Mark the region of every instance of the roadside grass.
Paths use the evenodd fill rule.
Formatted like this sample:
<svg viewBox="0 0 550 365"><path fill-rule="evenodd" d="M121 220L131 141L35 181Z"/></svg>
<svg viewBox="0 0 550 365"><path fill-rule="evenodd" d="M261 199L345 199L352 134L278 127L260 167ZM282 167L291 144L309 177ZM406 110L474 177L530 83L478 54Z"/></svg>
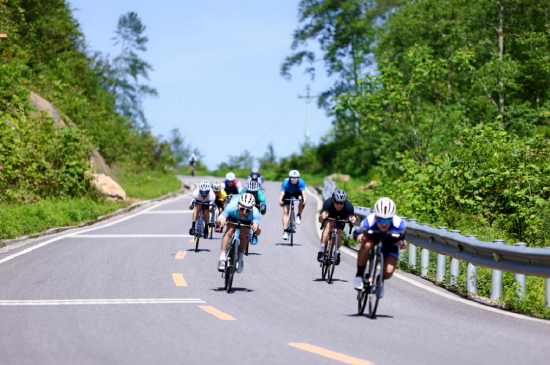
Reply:
<svg viewBox="0 0 550 365"><path fill-rule="evenodd" d="M25 235L44 231L51 228L75 225L90 220L94 220L98 217L112 212L118 209L128 206L131 202L123 201L115 201L97 200L88 197L84 198L60 199L44 199L34 204L20 205L0 205L0 240L10 239Z"/></svg>
<svg viewBox="0 0 550 365"><path fill-rule="evenodd" d="M181 181L175 177L174 172L166 171L159 171L145 170L135 173L129 173L123 174L119 173L117 176L121 186L125 191L128 196L145 200L152 199L180 190L182 185Z"/></svg>
<svg viewBox="0 0 550 365"><path fill-rule="evenodd" d="M111 213L132 203L132 201L109 201L101 197L97 199L86 197L84 198L57 198L43 199L34 204L0 205L0 240L10 239L47 230L51 228L76 225L83 222L97 219L97 217ZM117 175L122 187L130 197L146 200L157 198L172 192L180 190L182 185L180 180L176 178L173 172L155 171L149 171L145 170L138 173L121 173Z"/></svg>

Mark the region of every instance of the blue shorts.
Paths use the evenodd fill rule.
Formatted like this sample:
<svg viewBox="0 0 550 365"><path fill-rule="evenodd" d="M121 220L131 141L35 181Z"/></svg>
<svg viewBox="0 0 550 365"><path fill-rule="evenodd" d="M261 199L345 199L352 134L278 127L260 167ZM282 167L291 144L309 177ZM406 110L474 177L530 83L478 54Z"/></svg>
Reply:
<svg viewBox="0 0 550 365"><path fill-rule="evenodd" d="M389 257L387 256L393 257L398 260L399 258L399 248L396 242L391 244L383 245L382 248L382 253L384 257Z"/></svg>
<svg viewBox="0 0 550 365"><path fill-rule="evenodd" d="M291 192L285 191L283 198L283 205L290 205L290 201L286 201L286 199L290 199L294 198L297 199L302 198L302 191L300 190L293 194L289 193Z"/></svg>

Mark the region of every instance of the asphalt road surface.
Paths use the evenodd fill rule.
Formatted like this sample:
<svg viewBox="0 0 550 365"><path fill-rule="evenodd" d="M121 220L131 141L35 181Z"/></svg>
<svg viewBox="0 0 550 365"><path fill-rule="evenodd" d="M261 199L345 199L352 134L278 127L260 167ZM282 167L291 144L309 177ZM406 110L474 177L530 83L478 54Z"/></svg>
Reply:
<svg viewBox="0 0 550 365"><path fill-rule="evenodd" d="M214 234L214 240L201 240L197 254L188 232L190 227L189 195L155 204L100 224L37 240L0 254L0 364L9 364L379 364L550 364L550 322L529 320L479 308L439 295L437 287L431 291L395 277L386 283L385 297L380 302L377 319L357 315L356 292L351 288L357 264L351 255L342 254L342 262L336 269L332 286L320 280L321 270L316 260L319 238L316 225L317 200L310 196L292 248L282 237L281 208L277 205L280 183L268 182L266 188L268 211L261 219L262 233L257 246L251 246L242 274L235 274L233 294L223 291L223 279L216 269L220 250L220 234Z"/></svg>

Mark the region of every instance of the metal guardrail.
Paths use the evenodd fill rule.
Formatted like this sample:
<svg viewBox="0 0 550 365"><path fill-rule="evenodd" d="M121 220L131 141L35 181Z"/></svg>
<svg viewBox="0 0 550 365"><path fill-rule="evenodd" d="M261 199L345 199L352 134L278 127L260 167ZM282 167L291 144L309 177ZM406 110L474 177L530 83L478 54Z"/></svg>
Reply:
<svg viewBox="0 0 550 365"><path fill-rule="evenodd" d="M545 304L546 308L550 308L550 249L528 248L525 243L517 243L513 246L505 245L503 240L495 240L491 242L477 241L477 235L462 236L458 230L447 231L447 227L430 228L426 223L418 224L416 219L409 219L407 223L406 238L409 244L409 265L417 267L417 253L416 246L421 247L421 254L420 263L421 275L427 275L429 266L429 251L437 253L436 280L443 281L447 275L447 256L451 257L449 280L451 284L456 284L460 269L460 261L467 261L467 290L472 294L477 294L477 266L484 267L492 269L491 294L491 300L496 300L502 296L502 272L514 273L518 286L518 295L525 295L525 276L536 276L546 278L546 287ZM372 213L371 208L361 207L355 207L355 215L359 217L366 217ZM330 196L336 187L336 183L324 182L323 197ZM407 220L407 216L402 218Z"/></svg>

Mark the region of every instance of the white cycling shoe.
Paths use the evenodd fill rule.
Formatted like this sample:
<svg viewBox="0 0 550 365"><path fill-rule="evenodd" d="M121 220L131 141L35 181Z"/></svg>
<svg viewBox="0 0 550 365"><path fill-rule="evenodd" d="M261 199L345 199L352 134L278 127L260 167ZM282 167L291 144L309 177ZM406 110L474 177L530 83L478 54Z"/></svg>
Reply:
<svg viewBox="0 0 550 365"><path fill-rule="evenodd" d="M283 240L288 240L289 234L286 230L283 235Z"/></svg>
<svg viewBox="0 0 550 365"><path fill-rule="evenodd" d="M236 270L237 273L242 273L244 268L242 259L241 261L237 261L237 265Z"/></svg>
<svg viewBox="0 0 550 365"><path fill-rule="evenodd" d="M357 290L362 290L364 286L363 282L363 278L359 276L357 276L354 281L353 287Z"/></svg>
<svg viewBox="0 0 550 365"><path fill-rule="evenodd" d="M296 224L299 225L301 224L301 216L296 216Z"/></svg>

